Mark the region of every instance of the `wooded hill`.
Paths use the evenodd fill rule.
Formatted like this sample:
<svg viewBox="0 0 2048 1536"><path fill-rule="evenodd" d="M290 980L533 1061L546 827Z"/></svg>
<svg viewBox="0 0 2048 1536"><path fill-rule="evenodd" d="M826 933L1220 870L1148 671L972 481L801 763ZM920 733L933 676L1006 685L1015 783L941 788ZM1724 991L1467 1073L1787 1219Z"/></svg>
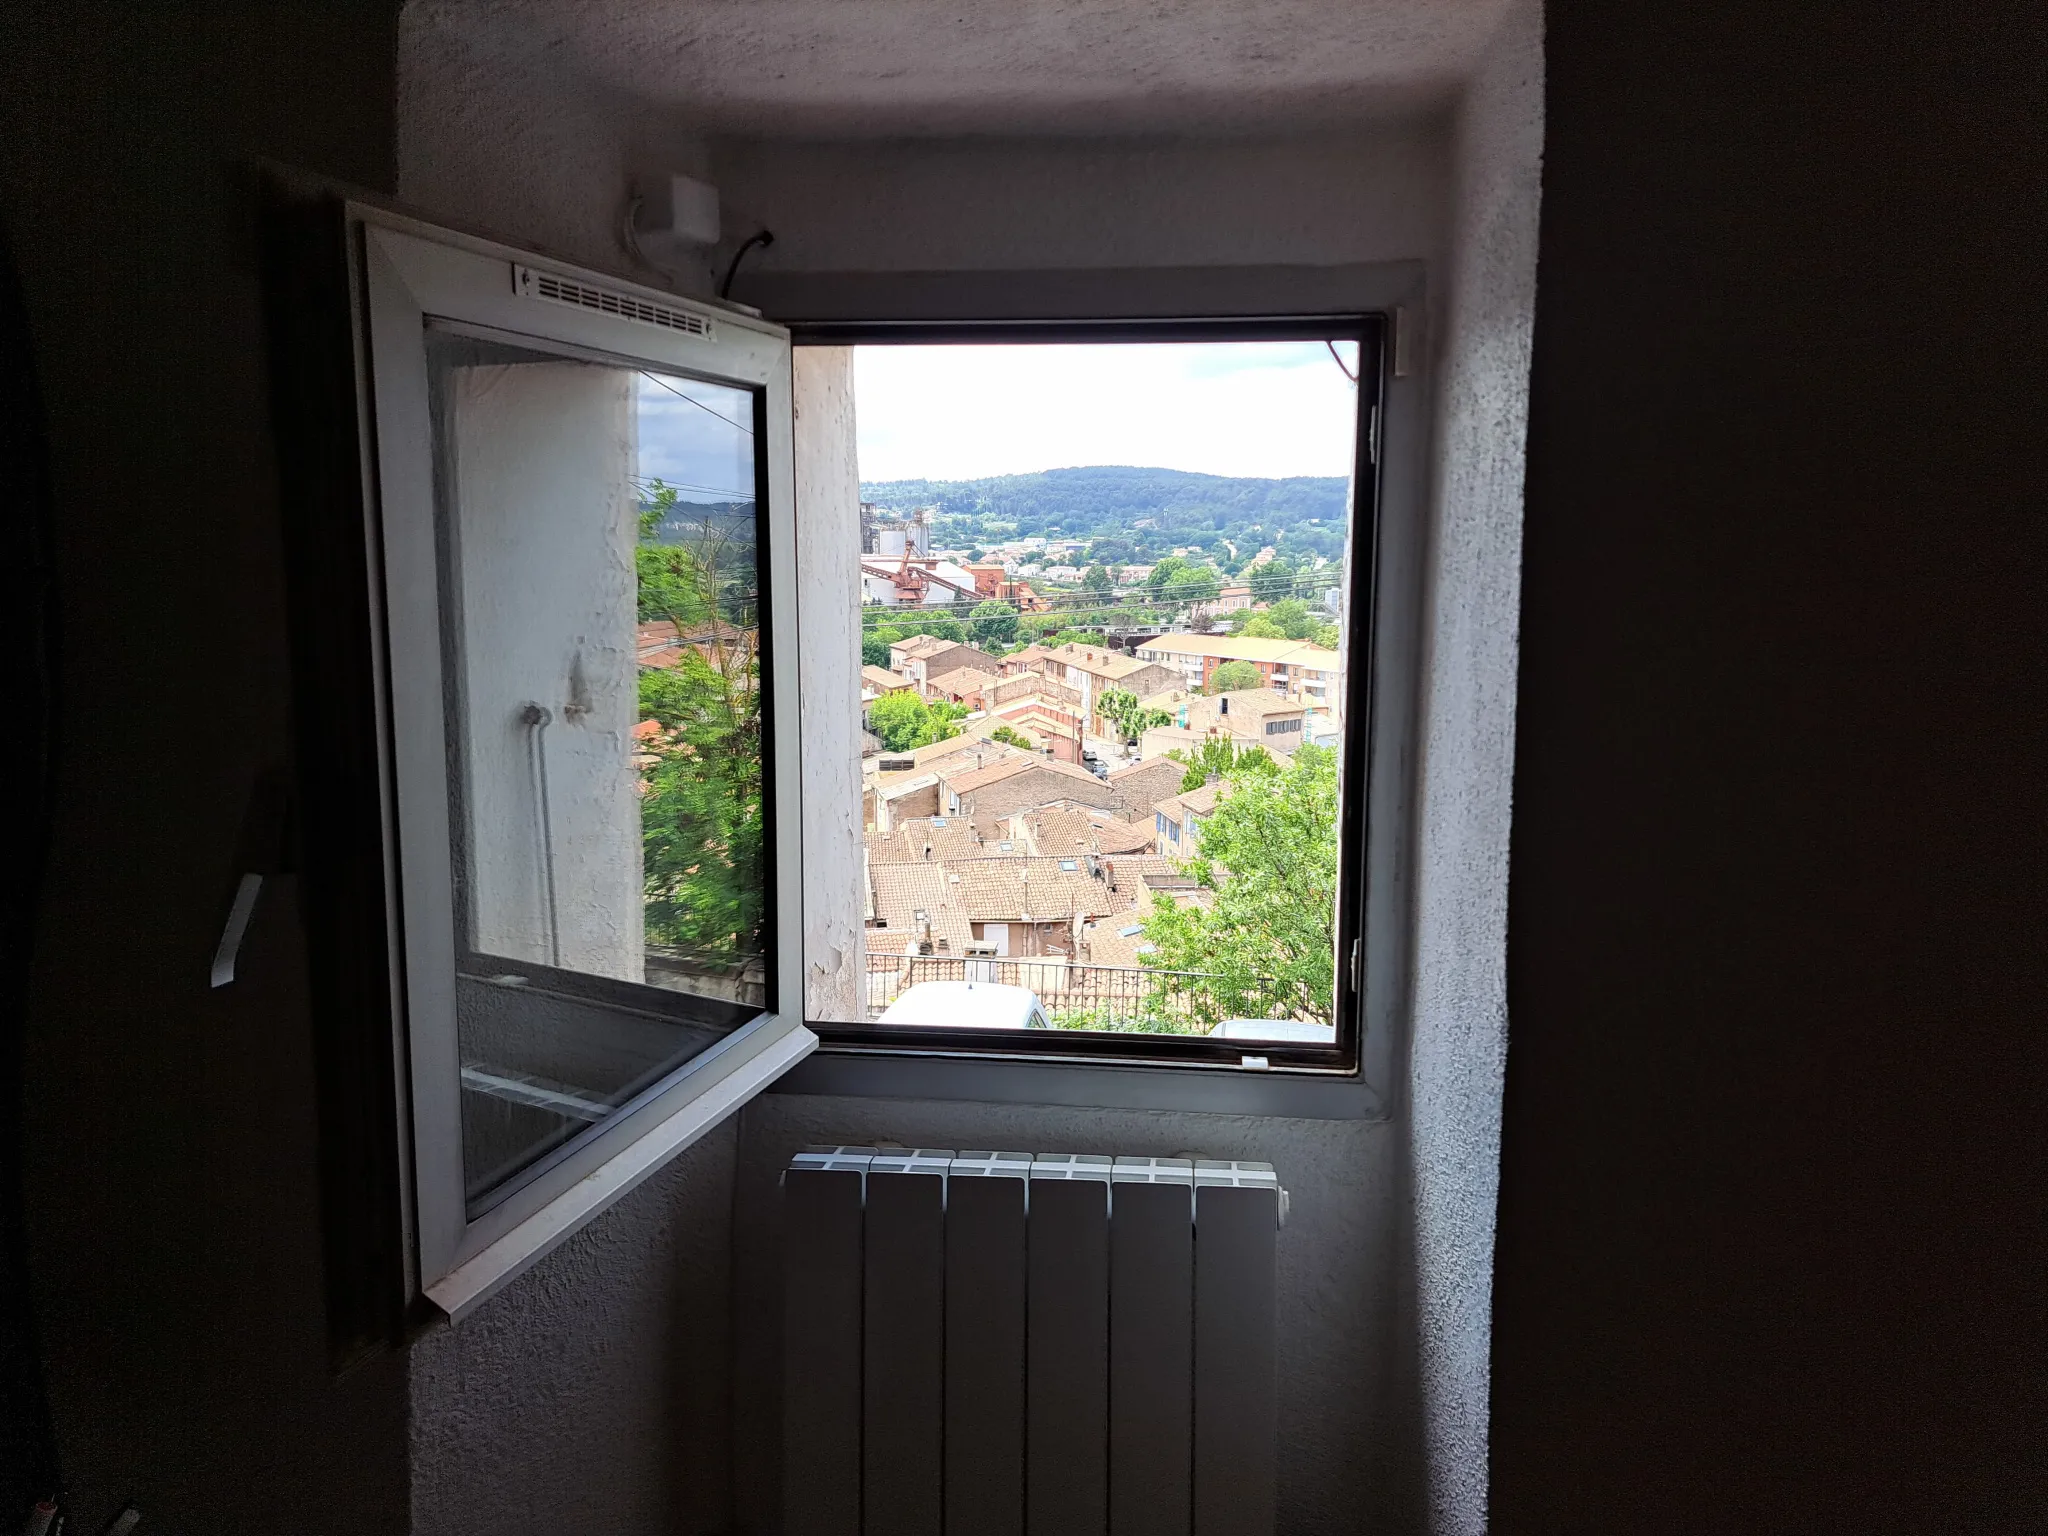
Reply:
<svg viewBox="0 0 2048 1536"><path fill-rule="evenodd" d="M1284 551L1340 554L1345 526L1348 481L1345 477L1231 478L1163 468L1092 466L962 481L912 480L862 483L861 498L884 508L905 511L928 504L939 509L934 533L942 545L985 544L1032 536L1130 540L1134 548L1122 558L1139 559L1179 544L1211 547L1220 536L1242 545L1274 544ZM1097 558L1118 558L1107 550Z"/></svg>

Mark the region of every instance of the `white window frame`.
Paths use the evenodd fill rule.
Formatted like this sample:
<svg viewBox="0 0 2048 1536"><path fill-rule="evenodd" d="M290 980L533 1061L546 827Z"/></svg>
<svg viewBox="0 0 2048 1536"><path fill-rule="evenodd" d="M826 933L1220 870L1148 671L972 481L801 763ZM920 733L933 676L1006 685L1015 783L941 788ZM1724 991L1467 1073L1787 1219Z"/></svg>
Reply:
<svg viewBox="0 0 2048 1536"><path fill-rule="evenodd" d="M1372 590L1371 725L1365 807L1362 1040L1356 1070L1342 1074L1277 1072L1248 1052L1241 1070L1192 1070L1172 1064L867 1053L831 1041L775 1087L784 1092L1345 1119L1385 1119L1399 1100L1412 999L1414 728L1421 681L1420 612L1427 512L1429 397L1426 272L1419 261L1317 267L1070 269L952 272L765 272L755 274L748 297L795 328L1029 321L1072 323L1366 313L1385 316L1387 365L1374 433L1379 484L1377 567Z"/></svg>
<svg viewBox="0 0 2048 1536"><path fill-rule="evenodd" d="M798 640L790 345L784 328L725 307L700 304L355 202L347 205L365 442L366 515L380 717L398 1079L412 1293L456 1321L803 1058L818 1042L802 1021L802 857L793 809L800 804L797 672ZM460 1071L455 1015L457 936L451 869L432 422L429 409L426 327L434 319L545 351L658 368L761 391L764 406L764 576L769 745L765 763L774 829L770 1007L541 1161L495 1204L470 1217L464 1189ZM521 268L567 278L594 290L705 322L707 336L624 315L540 300L518 289Z"/></svg>

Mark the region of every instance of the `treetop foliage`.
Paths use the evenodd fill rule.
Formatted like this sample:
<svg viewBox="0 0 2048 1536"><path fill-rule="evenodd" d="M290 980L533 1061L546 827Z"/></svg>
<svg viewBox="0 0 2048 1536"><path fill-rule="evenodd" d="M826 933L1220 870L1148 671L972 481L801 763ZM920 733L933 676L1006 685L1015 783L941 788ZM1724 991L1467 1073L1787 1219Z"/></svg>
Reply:
<svg viewBox="0 0 2048 1536"><path fill-rule="evenodd" d="M1197 852L1183 867L1214 894L1211 906L1174 905L1158 897L1143 926L1156 951L1145 962L1160 970L1204 973L1202 979L1167 978L1166 986L1185 995L1196 1020L1209 1026L1228 1018L1298 1018L1329 1024L1335 1017L1335 903L1337 879L1337 766L1334 752L1304 744L1285 769L1248 762L1230 771L1216 809L1197 829Z"/></svg>

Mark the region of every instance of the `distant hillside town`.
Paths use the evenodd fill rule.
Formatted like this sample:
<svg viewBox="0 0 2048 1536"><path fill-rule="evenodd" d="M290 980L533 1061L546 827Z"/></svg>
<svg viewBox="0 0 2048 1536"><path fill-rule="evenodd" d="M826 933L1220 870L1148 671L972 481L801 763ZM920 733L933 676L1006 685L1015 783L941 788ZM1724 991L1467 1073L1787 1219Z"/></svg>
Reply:
<svg viewBox="0 0 2048 1536"><path fill-rule="evenodd" d="M1099 1027L1175 1027L1157 1016L1171 999L1146 973L1162 965L1159 914L1209 912L1232 873L1202 859L1204 824L1258 772L1254 793L1281 779L1305 748L1332 763L1343 725L1338 640L1341 559L1310 552L1292 560L1268 543L1219 564L1202 546L1166 545L1151 561L1114 560L1128 540L1019 536L972 549L940 546L946 515L934 504L896 508L862 504L862 819L866 834L866 930L872 1013L921 980L982 977L1030 987L1055 1015L1109 1019ZM1202 1022L1198 998L1184 1027Z"/></svg>
<svg viewBox="0 0 2048 1536"><path fill-rule="evenodd" d="M845 573L859 604L863 920L869 1018L882 1018L929 983L990 982L1029 1002L1052 1027L1201 1033L1264 1030L1241 1038L1329 1039L1333 1024L1338 745L1344 728L1340 649L1342 559L1287 541L1148 542L1143 560L1128 532L1078 538L1032 533L966 547L945 543L939 503L895 507L862 503L858 567ZM751 964L762 915L752 869L762 833L751 549L726 544L720 519L661 490L645 510L639 558L641 721L634 732L645 825L649 950L703 967L723 954Z"/></svg>

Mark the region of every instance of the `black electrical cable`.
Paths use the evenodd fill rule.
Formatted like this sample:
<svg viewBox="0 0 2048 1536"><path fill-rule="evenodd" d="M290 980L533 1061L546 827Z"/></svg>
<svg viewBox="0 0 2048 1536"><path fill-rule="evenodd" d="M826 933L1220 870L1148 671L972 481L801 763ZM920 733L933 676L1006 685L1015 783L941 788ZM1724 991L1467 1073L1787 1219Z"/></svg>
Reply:
<svg viewBox="0 0 2048 1536"><path fill-rule="evenodd" d="M748 252L756 247L766 248L774 243L774 237L771 231L764 228L742 243L733 256L718 290L718 296L722 299L728 298L741 262Z"/></svg>

